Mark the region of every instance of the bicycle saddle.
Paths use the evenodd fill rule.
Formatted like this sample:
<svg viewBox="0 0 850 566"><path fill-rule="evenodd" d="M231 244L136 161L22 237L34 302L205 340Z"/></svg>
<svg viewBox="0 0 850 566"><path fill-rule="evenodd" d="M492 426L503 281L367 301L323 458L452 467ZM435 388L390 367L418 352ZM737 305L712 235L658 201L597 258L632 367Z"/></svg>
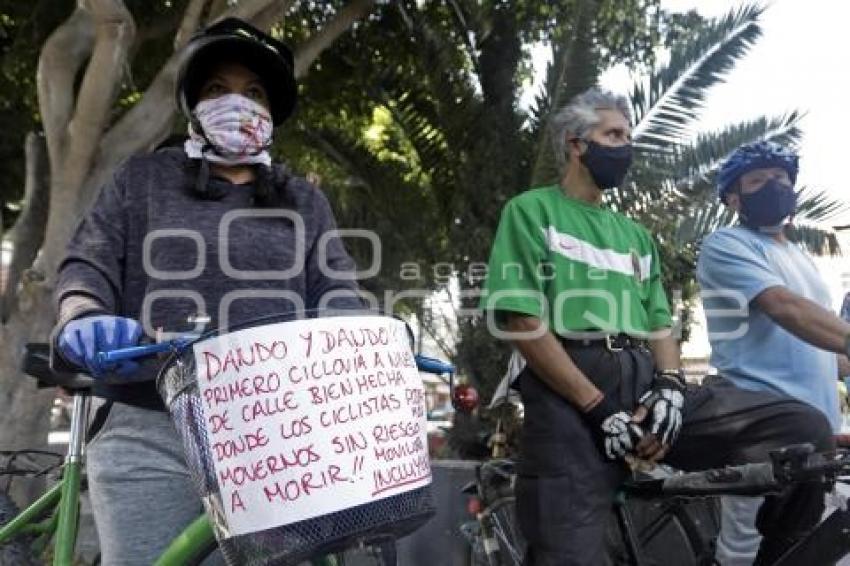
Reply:
<svg viewBox="0 0 850 566"><path fill-rule="evenodd" d="M39 388L56 387L62 387L69 390L82 390L89 389L96 381L87 375L68 370L68 371L54 369L51 365L51 358L50 345L46 343L27 343L24 348L21 367L23 372L37 380Z"/></svg>

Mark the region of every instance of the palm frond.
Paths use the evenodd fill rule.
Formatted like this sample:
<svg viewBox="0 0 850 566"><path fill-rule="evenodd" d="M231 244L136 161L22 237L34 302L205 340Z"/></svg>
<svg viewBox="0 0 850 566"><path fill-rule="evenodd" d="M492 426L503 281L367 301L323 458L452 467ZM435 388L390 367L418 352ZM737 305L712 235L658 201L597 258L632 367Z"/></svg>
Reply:
<svg viewBox="0 0 850 566"><path fill-rule="evenodd" d="M637 149L664 151L679 144L690 137L690 127L703 107L708 89L719 83L762 33L758 21L765 8L755 3L732 11L722 18L711 20L691 36L673 46L668 63L656 67L646 78L636 81L630 98L634 116L633 138Z"/></svg>
<svg viewBox="0 0 850 566"><path fill-rule="evenodd" d="M798 192L798 200L796 218L805 220L810 222L823 223L837 216L850 210L850 205L846 202L832 198L824 191L813 189L804 185Z"/></svg>
<svg viewBox="0 0 850 566"><path fill-rule="evenodd" d="M821 256L828 255L832 256L841 255L841 248L836 233L832 230L806 224L795 224L786 227L785 234L792 241L801 245L811 254Z"/></svg>
<svg viewBox="0 0 850 566"><path fill-rule="evenodd" d="M700 243L706 236L722 227L731 225L736 219L735 213L729 209L718 200L714 200L701 207L691 207L684 217L680 219L676 227L675 238L680 244L691 243Z"/></svg>
<svg viewBox="0 0 850 566"><path fill-rule="evenodd" d="M677 179L677 184L687 181L693 182L698 179L707 179L717 169L724 158L741 145L762 140L773 141L785 146L796 146L803 135L798 125L803 115L795 111L788 114L776 117L763 116L750 121L728 126L717 132L704 133L697 136L694 142L677 151L672 157L648 155L647 157L655 167L661 166L668 170L672 178Z"/></svg>

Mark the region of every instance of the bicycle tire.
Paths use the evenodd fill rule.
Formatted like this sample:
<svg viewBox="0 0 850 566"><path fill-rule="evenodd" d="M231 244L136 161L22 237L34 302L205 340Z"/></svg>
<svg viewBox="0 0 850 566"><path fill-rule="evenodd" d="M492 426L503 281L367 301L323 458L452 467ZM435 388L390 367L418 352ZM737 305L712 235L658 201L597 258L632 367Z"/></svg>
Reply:
<svg viewBox="0 0 850 566"><path fill-rule="evenodd" d="M18 535L7 542L0 545L0 564L4 565L29 566L36 566L42 564L41 561L32 556L30 545L33 539L32 535ZM3 525L12 520L19 512L18 507L6 493L0 492L0 525Z"/></svg>

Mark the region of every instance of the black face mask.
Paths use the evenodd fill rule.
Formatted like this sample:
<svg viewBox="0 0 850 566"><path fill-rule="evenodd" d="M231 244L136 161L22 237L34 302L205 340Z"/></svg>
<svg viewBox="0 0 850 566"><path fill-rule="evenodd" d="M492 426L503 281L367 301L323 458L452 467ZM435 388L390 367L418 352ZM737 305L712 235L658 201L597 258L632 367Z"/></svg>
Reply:
<svg viewBox="0 0 850 566"><path fill-rule="evenodd" d="M585 153L580 156L581 163L586 167L597 186L604 190L620 186L632 163L632 148L630 144L614 147L605 146L589 140L585 140L587 147Z"/></svg>
<svg viewBox="0 0 850 566"><path fill-rule="evenodd" d="M793 188L772 178L764 184L759 190L749 194L739 193L741 202L740 215L743 224L753 230L779 226L783 219L794 214L797 203L797 195Z"/></svg>

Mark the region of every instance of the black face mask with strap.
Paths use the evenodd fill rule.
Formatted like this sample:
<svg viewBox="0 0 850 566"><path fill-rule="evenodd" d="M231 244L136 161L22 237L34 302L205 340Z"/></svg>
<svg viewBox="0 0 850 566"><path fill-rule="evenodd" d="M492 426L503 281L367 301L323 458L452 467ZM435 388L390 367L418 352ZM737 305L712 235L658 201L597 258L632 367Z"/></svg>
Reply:
<svg viewBox="0 0 850 566"><path fill-rule="evenodd" d="M586 150L580 157L581 162L588 170L596 185L603 190L610 189L621 185L632 163L632 146L628 144L614 147L606 146L590 140L584 140L586 144Z"/></svg>
<svg viewBox="0 0 850 566"><path fill-rule="evenodd" d="M739 214L744 225L754 230L760 230L772 228L778 230L782 221L795 213L797 204L797 195L792 187L772 178L754 193L739 193L741 208Z"/></svg>

